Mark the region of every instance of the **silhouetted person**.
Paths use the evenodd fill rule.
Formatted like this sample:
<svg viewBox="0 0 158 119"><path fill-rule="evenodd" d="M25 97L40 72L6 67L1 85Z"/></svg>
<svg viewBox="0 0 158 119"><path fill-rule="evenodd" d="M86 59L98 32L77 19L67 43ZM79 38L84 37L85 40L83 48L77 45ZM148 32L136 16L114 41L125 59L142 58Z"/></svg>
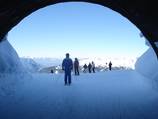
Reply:
<svg viewBox="0 0 158 119"><path fill-rule="evenodd" d="M75 75L79 75L79 62L77 58L75 58L74 65Z"/></svg>
<svg viewBox="0 0 158 119"><path fill-rule="evenodd" d="M111 72L112 66L112 64L110 60L109 65L109 69Z"/></svg>
<svg viewBox="0 0 158 119"><path fill-rule="evenodd" d="M51 69L51 73L54 73L53 69Z"/></svg>
<svg viewBox="0 0 158 119"><path fill-rule="evenodd" d="M62 64L62 68L65 72L65 77L64 78L65 84L66 86L68 82L69 86L71 83L71 71L73 68L73 64L72 59L69 58L69 52L68 54L67 52L66 57L63 61Z"/></svg>
<svg viewBox="0 0 158 119"><path fill-rule="evenodd" d="M92 62L92 70L94 74L95 72L95 65L93 61Z"/></svg>
<svg viewBox="0 0 158 119"><path fill-rule="evenodd" d="M85 73L87 69L87 68L88 67L86 63L83 67L84 68L83 72Z"/></svg>
<svg viewBox="0 0 158 119"><path fill-rule="evenodd" d="M88 68L89 73L91 73L92 65L93 64L89 63Z"/></svg>

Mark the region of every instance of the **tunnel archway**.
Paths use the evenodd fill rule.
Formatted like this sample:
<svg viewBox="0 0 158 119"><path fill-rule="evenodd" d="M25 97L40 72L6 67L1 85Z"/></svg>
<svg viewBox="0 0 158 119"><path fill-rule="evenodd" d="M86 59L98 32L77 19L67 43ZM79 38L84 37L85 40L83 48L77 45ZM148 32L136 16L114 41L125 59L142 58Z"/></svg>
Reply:
<svg viewBox="0 0 158 119"><path fill-rule="evenodd" d="M158 57L158 49L155 43L158 41L158 15L156 12L157 9L155 5L155 1L149 2L151 1L147 1L139 0L141 1L133 0L129 1L119 0L115 1L111 0L97 1L99 0L39 0L41 1L35 0L26 0L28 1L22 0L14 0L10 1L2 0L0 3L0 24L1 22L0 29L0 42L4 36L15 26L24 18L35 11L41 8L58 3L67 2L87 2L101 5L109 8L119 13L125 17L130 21L137 26L150 43Z"/></svg>

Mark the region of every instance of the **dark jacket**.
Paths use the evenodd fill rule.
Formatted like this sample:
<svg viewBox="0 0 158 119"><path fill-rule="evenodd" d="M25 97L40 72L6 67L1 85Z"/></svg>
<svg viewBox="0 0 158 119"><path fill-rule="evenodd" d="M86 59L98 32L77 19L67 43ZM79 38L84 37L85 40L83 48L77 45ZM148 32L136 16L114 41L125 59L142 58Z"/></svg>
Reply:
<svg viewBox="0 0 158 119"><path fill-rule="evenodd" d="M73 63L71 59L69 58L65 58L62 63L62 69L66 72L71 72L71 71L73 68Z"/></svg>
<svg viewBox="0 0 158 119"><path fill-rule="evenodd" d="M87 65L86 64L83 66L85 70L86 68L87 70Z"/></svg>
<svg viewBox="0 0 158 119"><path fill-rule="evenodd" d="M92 67L91 63L90 65L89 63L88 68L91 69Z"/></svg>
<svg viewBox="0 0 158 119"><path fill-rule="evenodd" d="M79 67L79 62L80 61L76 60L74 62L74 67Z"/></svg>

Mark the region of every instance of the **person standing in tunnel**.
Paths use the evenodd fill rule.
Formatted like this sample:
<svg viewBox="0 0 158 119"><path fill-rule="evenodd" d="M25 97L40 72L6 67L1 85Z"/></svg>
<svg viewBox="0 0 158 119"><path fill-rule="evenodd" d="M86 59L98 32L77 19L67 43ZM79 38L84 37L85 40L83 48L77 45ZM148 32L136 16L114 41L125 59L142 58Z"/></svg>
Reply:
<svg viewBox="0 0 158 119"><path fill-rule="evenodd" d="M112 66L112 64L110 60L109 65L109 69L111 72Z"/></svg>
<svg viewBox="0 0 158 119"><path fill-rule="evenodd" d="M74 67L75 75L79 75L79 62L77 58L75 58L74 65Z"/></svg>
<svg viewBox="0 0 158 119"><path fill-rule="evenodd" d="M62 65L62 70L66 71L65 72L65 78L64 76L65 85L69 84L70 86L71 82L71 71L73 68L73 63L71 58L69 58L69 53L66 53L66 58L63 60Z"/></svg>

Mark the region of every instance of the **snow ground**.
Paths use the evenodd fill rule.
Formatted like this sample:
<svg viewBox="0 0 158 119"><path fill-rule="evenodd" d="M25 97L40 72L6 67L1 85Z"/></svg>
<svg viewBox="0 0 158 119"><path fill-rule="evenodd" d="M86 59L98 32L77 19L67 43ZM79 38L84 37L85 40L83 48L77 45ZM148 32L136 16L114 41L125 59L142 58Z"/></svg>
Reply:
<svg viewBox="0 0 158 119"><path fill-rule="evenodd" d="M63 78L63 74L35 74L27 76L23 74L18 75L12 74L0 74L0 93L1 91L0 100L0 119L158 119L158 102L157 104L158 97L158 93L149 82L146 78L131 70L132 71L118 71L106 72L91 74L82 74L79 76L73 76L72 86L64 86ZM8 80L10 81L6 81L6 85L1 85L2 81ZM6 88L5 86L11 86Z"/></svg>

